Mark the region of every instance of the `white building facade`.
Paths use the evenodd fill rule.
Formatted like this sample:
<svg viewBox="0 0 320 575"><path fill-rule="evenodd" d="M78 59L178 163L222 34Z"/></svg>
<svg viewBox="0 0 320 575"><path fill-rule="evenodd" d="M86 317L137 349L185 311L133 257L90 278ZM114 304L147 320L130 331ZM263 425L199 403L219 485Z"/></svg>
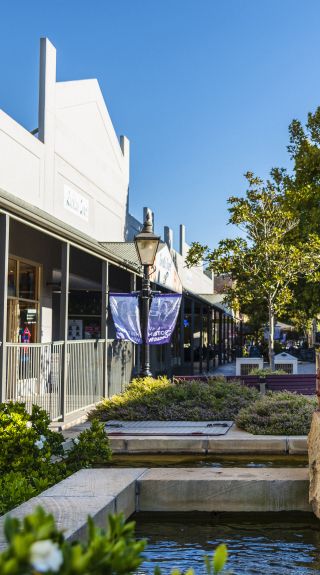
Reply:
<svg viewBox="0 0 320 575"><path fill-rule="evenodd" d="M119 392L139 368L139 355L131 342L116 341L113 324L108 316L108 291L126 292L141 289L141 269L135 255L127 257L124 246L129 247L133 228L140 225L128 212L129 164L130 160L129 141L125 136L117 137L97 80L56 82L56 50L47 38L42 38L40 45L39 107L39 125L31 134L0 109L0 379L0 401L19 400L42 405L49 411L52 419L61 419L96 402L103 396ZM185 299L172 345L153 351L154 372L201 372L212 367L217 357L219 362L227 361L231 351L229 333L227 346L221 341L228 336L214 327L216 310L212 304L196 294L212 293L212 279L198 269L186 270L184 266L185 244L180 252L174 252L167 236L157 255L157 268L153 281L160 289L183 292ZM212 336L218 348L203 358L202 347L213 349ZM217 325L222 325L222 316L232 317L220 310ZM195 326L195 308L199 309L199 326ZM185 335L190 341L185 346Z"/></svg>

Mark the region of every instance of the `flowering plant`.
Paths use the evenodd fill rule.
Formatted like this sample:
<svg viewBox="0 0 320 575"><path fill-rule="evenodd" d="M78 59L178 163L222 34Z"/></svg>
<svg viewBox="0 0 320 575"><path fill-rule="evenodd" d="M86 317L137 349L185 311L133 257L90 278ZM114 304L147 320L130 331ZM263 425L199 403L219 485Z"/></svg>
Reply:
<svg viewBox="0 0 320 575"><path fill-rule="evenodd" d="M87 528L88 536L88 542L67 542L62 532L57 529L53 516L45 512L40 506L34 513L21 520L7 517L5 523L4 530L8 546L6 550L0 553L0 574L5 575L37 575L44 573L51 575L130 575L138 569L144 558L143 554L146 544L144 540L137 541L134 536L134 522L126 523L122 515L109 515L108 520L108 526L106 530L96 527L91 518L88 518ZM225 545L219 545L216 550L212 559L205 557L205 563L207 575L217 575L223 572L227 557L227 550ZM170 575L182 575L178 569L174 569ZM161 570L157 567L154 575L161 575ZM189 569L185 575L193 575L193 570Z"/></svg>
<svg viewBox="0 0 320 575"><path fill-rule="evenodd" d="M57 529L53 516L45 511L39 506L32 515L27 516L21 521L10 517L6 518L4 530L8 545L7 549L0 554L0 573L7 575L34 575L40 573L63 575L112 575L125 575L134 572L139 566L143 559L142 553L145 547L145 541L136 541L134 537L134 522L126 523L122 515L109 516L107 530L96 527L91 518L87 519L88 541L83 543L66 541L62 532Z"/></svg>
<svg viewBox="0 0 320 575"><path fill-rule="evenodd" d="M54 432L49 429L50 420L46 412L36 405L33 405L31 414L28 413L23 403L8 402L0 405L0 442L1 446L0 459L0 474L7 473L11 471L17 472L34 471L41 473L50 461L53 456L61 456L63 452L62 444L64 440L62 434Z"/></svg>

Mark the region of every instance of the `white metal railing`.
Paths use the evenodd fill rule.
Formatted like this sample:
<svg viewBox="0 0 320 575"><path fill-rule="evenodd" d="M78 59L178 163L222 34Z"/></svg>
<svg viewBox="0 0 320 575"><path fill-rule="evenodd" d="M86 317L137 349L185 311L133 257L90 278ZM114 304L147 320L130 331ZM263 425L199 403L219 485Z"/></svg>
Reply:
<svg viewBox="0 0 320 575"><path fill-rule="evenodd" d="M14 343L6 343L6 401L24 401L29 409L34 403L46 410L50 415L51 419L58 419L61 415L61 371L63 342L55 342L51 343L34 344Z"/></svg>
<svg viewBox="0 0 320 575"><path fill-rule="evenodd" d="M105 340L73 340L67 342L65 351L63 341L47 343L28 344L24 343L6 343L6 384L5 395L6 401L20 401L26 403L27 408L31 409L32 404L37 404L48 412L52 420L56 420L74 412L94 404L100 400L104 394L104 390L110 395L121 392L132 376L134 359L133 344L125 341ZM64 359L64 350L66 354L65 360L66 374L63 373ZM105 360L107 364L105 369Z"/></svg>
<svg viewBox="0 0 320 575"><path fill-rule="evenodd" d="M66 414L69 414L80 409L93 404L100 400L103 395L104 373L104 356L105 340L76 340L67 342L67 367L66 390Z"/></svg>
<svg viewBox="0 0 320 575"><path fill-rule="evenodd" d="M134 346L133 342L121 340L107 340L107 350L108 372L108 392L109 396L122 392L125 386L131 381L135 362Z"/></svg>

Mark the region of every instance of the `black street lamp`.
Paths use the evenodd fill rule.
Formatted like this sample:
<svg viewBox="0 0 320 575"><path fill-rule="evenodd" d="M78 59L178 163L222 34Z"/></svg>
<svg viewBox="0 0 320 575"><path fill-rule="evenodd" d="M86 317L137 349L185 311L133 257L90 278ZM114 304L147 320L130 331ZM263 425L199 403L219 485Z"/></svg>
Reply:
<svg viewBox="0 0 320 575"><path fill-rule="evenodd" d="M143 267L143 272L142 289L140 294L141 304L141 324L142 346L142 365L140 375L143 377L152 375L150 368L150 348L147 341L148 336L149 311L152 294L150 283L150 269L153 267L160 239L161 238L153 233L153 226L151 212L147 211L146 218L141 232L136 235L134 239L135 245L139 258L140 262Z"/></svg>

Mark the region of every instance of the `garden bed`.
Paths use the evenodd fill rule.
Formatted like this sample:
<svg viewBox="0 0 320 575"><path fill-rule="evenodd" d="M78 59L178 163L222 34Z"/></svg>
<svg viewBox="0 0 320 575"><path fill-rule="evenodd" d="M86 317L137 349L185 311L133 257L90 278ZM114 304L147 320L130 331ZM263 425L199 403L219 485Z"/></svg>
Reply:
<svg viewBox="0 0 320 575"><path fill-rule="evenodd" d="M282 435L287 436L308 435L310 427L312 415L317 406L316 398L306 396L285 391L279 392L267 392L263 397L255 388L245 386L236 381L227 381L223 378L205 381L191 380L184 380L173 383L167 378L134 379L124 392L109 399L104 399L89 415L89 419L96 417L102 421L208 421L234 420L240 429L256 435Z"/></svg>
<svg viewBox="0 0 320 575"><path fill-rule="evenodd" d="M166 377L155 379L150 377L135 379L122 394L115 395L110 399L105 399L90 413L89 418L97 417L102 421L116 420L137 421L212 421L233 420L240 410L260 397L258 391L242 385L237 382L226 382L224 378L205 382L197 380L179 382L174 384Z"/></svg>

